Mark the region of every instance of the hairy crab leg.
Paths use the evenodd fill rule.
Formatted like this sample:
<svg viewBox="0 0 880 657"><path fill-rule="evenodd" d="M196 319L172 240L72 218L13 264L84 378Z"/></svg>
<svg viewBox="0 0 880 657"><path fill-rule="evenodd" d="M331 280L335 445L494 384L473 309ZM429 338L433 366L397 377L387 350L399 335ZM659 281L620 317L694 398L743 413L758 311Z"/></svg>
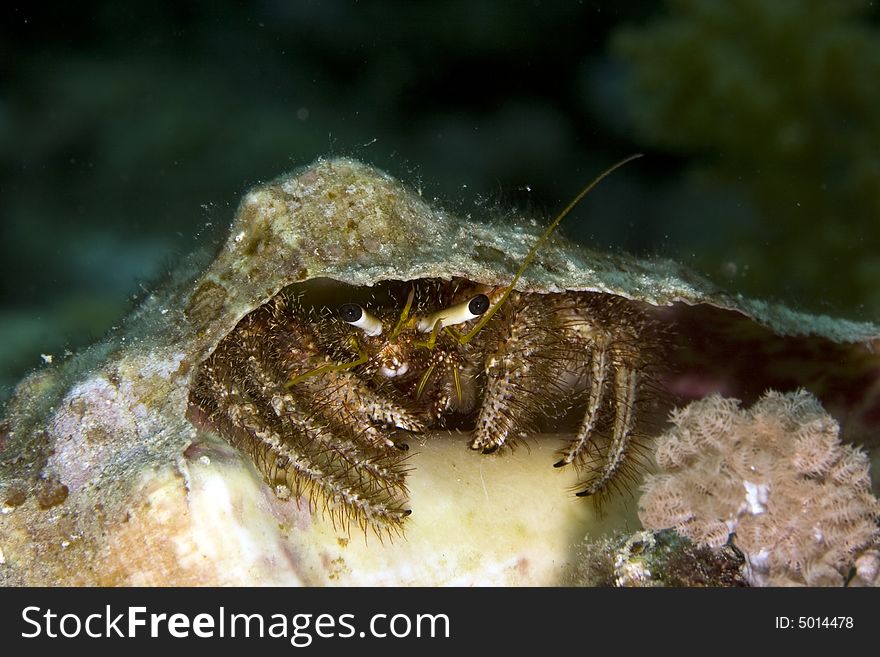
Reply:
<svg viewBox="0 0 880 657"><path fill-rule="evenodd" d="M315 402L314 411L330 421L359 429L368 442L377 446L394 447L395 443L390 437L374 426L372 422L379 422L413 432L422 432L426 429L424 423L402 407L383 397L355 376L346 372L327 372L295 386L299 393L305 391Z"/></svg>
<svg viewBox="0 0 880 657"><path fill-rule="evenodd" d="M563 457L553 467L563 467L582 457L597 425L605 394L606 383L609 375L610 366L607 348L599 342L590 351L590 378L585 415L574 438L563 453Z"/></svg>
<svg viewBox="0 0 880 657"><path fill-rule="evenodd" d="M615 370L614 384L616 393L614 402L615 414L610 444L606 448L602 464L594 476L587 484L585 489L576 494L580 497L591 496L604 491L620 469L625 459L634 427L634 413L639 380L639 371L622 364L618 364Z"/></svg>
<svg viewBox="0 0 880 657"><path fill-rule="evenodd" d="M295 430L310 436L313 440L334 450L358 468L362 468L366 476L360 480L372 490L387 488L398 490L405 495L407 491L406 482L406 471L396 467L398 460L390 460L391 466L382 458L376 458L377 454L369 454L356 442L343 436L329 424L317 422L310 414L309 409L303 407L303 403L291 394L277 394L271 401L276 415Z"/></svg>
<svg viewBox="0 0 880 657"><path fill-rule="evenodd" d="M310 489L313 505L318 491L326 495L332 507L341 503L366 520L398 521L407 515L402 509L389 509L388 504L400 488L400 477L395 476L389 481L375 477L377 473L388 468L363 467L370 462L362 455L355 455L358 460L352 460L344 442L339 444L314 441L314 434L302 431L292 423L284 423L283 431L253 403L238 403L230 405L229 418L233 424L244 429L265 448L268 459L263 459L265 472L272 482L282 481L299 495L304 485ZM364 480L371 482L370 495L363 495Z"/></svg>
<svg viewBox="0 0 880 657"><path fill-rule="evenodd" d="M354 403L324 405L312 390L289 391L286 386L292 366L306 367L311 363L302 355L310 353L313 347L308 331L289 321L289 306L280 300L264 312L251 315L237 328L234 339L224 341L203 366L190 400L215 428L235 446L248 452L271 486L282 482L298 495L305 490L314 509L321 502L329 517L345 526L350 519L360 525L385 530L400 530L403 518L409 513L403 506L406 500L406 468L401 466L404 459L399 451L388 449L385 443L389 438L361 416L353 416L345 410ZM322 378L332 379L339 386L351 388L360 383L349 372L329 372L310 379L311 384ZM389 410L379 402L373 407L366 403L367 414L389 420Z"/></svg>
<svg viewBox="0 0 880 657"><path fill-rule="evenodd" d="M545 383L540 382L542 378L549 376L540 356L544 335L535 328L541 325L542 304L528 304L513 313L509 337L501 339L498 349L486 362L487 384L470 447L485 453L492 453L521 434L527 433L536 416L549 400L545 399Z"/></svg>
<svg viewBox="0 0 880 657"><path fill-rule="evenodd" d="M303 321L291 321L298 310L297 306L280 301L272 310L273 329L266 332L258 346L252 347L257 353L249 355L246 362L250 375L275 394L287 392L306 396L311 402L310 414L322 417L336 427L352 430L374 446L395 447L395 441L372 423L376 422L411 431L422 432L425 428L424 423L400 405L373 390L352 372L332 367L319 372L304 355L316 352L315 340ZM308 371L308 376L291 386L290 381L301 375L304 371Z"/></svg>
<svg viewBox="0 0 880 657"><path fill-rule="evenodd" d="M403 459L396 452L365 453L352 451L351 446L343 442L320 440L315 434L292 422L286 422L239 390L228 368L207 366L202 369L191 398L215 429L220 431L235 447L249 454L271 486L282 482L297 495L308 492L310 505L316 509L320 499L328 512L343 521L350 517L360 525L399 530L403 519L411 512L403 508L405 488L400 482L405 472L397 466ZM366 489L363 482L370 482Z"/></svg>

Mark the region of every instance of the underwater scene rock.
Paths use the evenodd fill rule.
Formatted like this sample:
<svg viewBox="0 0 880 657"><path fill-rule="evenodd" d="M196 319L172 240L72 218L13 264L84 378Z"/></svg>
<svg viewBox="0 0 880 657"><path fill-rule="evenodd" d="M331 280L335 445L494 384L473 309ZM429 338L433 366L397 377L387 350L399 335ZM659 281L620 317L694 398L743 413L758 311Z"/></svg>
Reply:
<svg viewBox="0 0 880 657"><path fill-rule="evenodd" d="M571 583L583 537L638 525L632 497L642 478L638 448L663 432L669 409L716 393L752 404L767 390L808 389L842 425L842 438L876 452L880 417L880 326L808 314L730 293L672 261L593 252L554 235L539 251L493 319L536 309L563 322L502 325L493 339L527 345L525 363L579 362L543 392L514 359L495 359L476 336L473 349L445 328L452 307L464 311L457 294L471 286L496 306L545 226L532 222L467 220L442 210L381 171L349 159L331 159L282 177L246 193L220 251L190 256L104 342L25 377L7 406L0 430L0 583L7 585L209 585L213 584L544 585ZM411 298L413 318L432 319L422 327L427 353L444 355L406 386L405 363L383 353L382 384L364 384L363 335L353 342L322 309L388 294L401 321L390 334L417 333L405 320L406 289L443 291L443 307L430 311ZM314 299L299 348L315 339L303 374L278 373L271 368L292 352L265 347L261 337L299 316L278 305L282 299ZM497 392L502 416L515 416L509 433L518 450L474 439L481 401L496 382L516 379L511 398ZM605 474L601 513L590 500L576 498L594 469ZM449 359L475 370L463 381L455 368L443 387L433 381ZM348 322L370 337L370 316L390 331L389 317L354 313ZM464 303L475 312L451 323L470 328L485 309ZM596 320L568 321L585 307L596 307ZM352 434L343 441L323 437L339 424ZM645 351L655 352L644 388L634 383L647 369ZM581 338L591 347L587 356L574 354ZM579 451L592 452L596 461L585 467ZM276 391L259 405L250 402L270 389ZM218 384L205 396L198 393L206 381ZM234 359L216 361L229 349L239 349ZM287 434L299 431L304 438L289 444ZM555 329L580 337L554 338ZM297 386L318 388L306 397ZM546 402L541 417L531 406ZM545 365L540 376L558 375ZM429 401L442 410L430 416Z"/></svg>

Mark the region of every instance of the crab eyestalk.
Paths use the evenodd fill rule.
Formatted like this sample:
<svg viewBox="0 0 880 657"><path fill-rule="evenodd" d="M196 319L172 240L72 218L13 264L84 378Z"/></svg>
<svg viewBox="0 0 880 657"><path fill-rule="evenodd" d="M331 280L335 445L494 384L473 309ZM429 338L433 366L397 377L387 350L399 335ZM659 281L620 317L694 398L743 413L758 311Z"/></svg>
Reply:
<svg viewBox="0 0 880 657"><path fill-rule="evenodd" d="M433 313L419 320L417 326L418 330L425 333L441 329L448 326L460 324L477 318L484 314L490 307L489 297L484 294L479 294L466 301Z"/></svg>
<svg viewBox="0 0 880 657"><path fill-rule="evenodd" d="M362 330L365 335L373 337L380 335L383 331L383 325L381 321L373 315L357 304L351 303L346 303L341 306L339 312L340 318L347 323Z"/></svg>

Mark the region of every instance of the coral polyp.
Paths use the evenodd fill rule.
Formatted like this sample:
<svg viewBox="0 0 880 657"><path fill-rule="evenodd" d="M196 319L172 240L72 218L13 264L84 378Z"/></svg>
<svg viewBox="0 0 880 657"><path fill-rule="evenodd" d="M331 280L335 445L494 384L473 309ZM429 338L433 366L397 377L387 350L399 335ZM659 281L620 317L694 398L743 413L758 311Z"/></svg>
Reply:
<svg viewBox="0 0 880 657"><path fill-rule="evenodd" d="M865 452L839 442L839 424L823 410L816 398L803 390L786 394L770 391L749 409L741 410L737 401L713 395L672 413L673 427L656 441L656 459L661 472L648 477L640 503L640 518L649 529L673 528L699 545L716 548L730 541L746 555L748 580L753 584L790 585L842 585L852 566L862 560L856 570L869 583L876 578L876 542L880 536L880 503L871 492L870 463Z"/></svg>

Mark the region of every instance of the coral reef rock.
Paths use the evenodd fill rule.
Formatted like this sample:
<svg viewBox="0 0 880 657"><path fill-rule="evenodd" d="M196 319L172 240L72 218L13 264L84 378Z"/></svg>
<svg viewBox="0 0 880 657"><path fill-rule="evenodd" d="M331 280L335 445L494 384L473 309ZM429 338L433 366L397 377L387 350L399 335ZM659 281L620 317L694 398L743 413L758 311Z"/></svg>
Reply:
<svg viewBox="0 0 880 657"><path fill-rule="evenodd" d="M361 287L384 281L460 277L487 284L507 284L541 231L541 226L470 221L437 209L387 174L350 159L324 160L249 191L242 200L226 242L189 257L103 342L31 374L18 385L0 425L0 583L9 585L146 584L556 584L573 562L573 547L586 532L595 532L590 504L571 497L569 475L550 467L561 440L534 439L531 449L495 458L468 451L463 437L453 433L413 445L408 482L412 510L402 537L383 541L334 527L331 516L281 487L266 484L248 457L187 419L187 398L197 368L243 317L291 284L326 278ZM860 417L875 407L864 400L879 367L873 346L880 332L875 325L811 316L726 293L673 262L594 253L558 238L540 253L517 286L530 291L588 290L627 297L652 310L674 311L670 321L692 317L691 325L706 335L706 349L725 343L725 321L743 321L766 343L815 347L804 386L828 380L826 366L833 361L840 370L829 393ZM719 322L705 319L710 304ZM704 391L698 375L692 389ZM694 368L707 359L693 357Z"/></svg>
<svg viewBox="0 0 880 657"><path fill-rule="evenodd" d="M699 547L672 530L655 531L639 531L632 534L585 541L579 561L574 570L570 584L577 586L622 587L747 587L743 574L743 554L728 544L717 548Z"/></svg>
<svg viewBox="0 0 880 657"><path fill-rule="evenodd" d="M639 516L647 529L671 528L701 546L720 547L730 540L746 557L745 573L751 585L843 585L854 567L856 583L875 584L877 576L876 551L880 502L871 494L870 463L864 451L840 443L838 423L805 390L787 394L770 391L748 410L740 409L738 401L713 395L672 413L673 427L656 441L655 457L661 473L648 476L639 505Z"/></svg>

